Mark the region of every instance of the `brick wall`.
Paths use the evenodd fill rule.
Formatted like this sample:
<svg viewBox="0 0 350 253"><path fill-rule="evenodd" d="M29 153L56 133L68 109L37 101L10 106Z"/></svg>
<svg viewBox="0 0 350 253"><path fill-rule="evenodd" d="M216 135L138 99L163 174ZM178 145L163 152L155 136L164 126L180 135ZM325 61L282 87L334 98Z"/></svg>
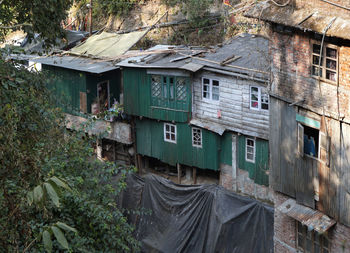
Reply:
<svg viewBox="0 0 350 253"><path fill-rule="evenodd" d="M317 79L311 76L311 67L312 41L307 33L299 32L295 32L292 34L284 34L276 32L271 32L270 36L271 40L270 52L272 56L273 65L272 70L272 79L271 92L294 102L304 99L302 104L320 110L325 106L326 113L338 115L338 109L337 96L339 99L339 113L349 119L350 117L349 102L350 94L350 47L341 46L338 48L339 54L339 90L336 83L325 82L321 82L321 87L322 95L321 95Z"/></svg>
<svg viewBox="0 0 350 253"><path fill-rule="evenodd" d="M274 249L276 253L292 253L297 252L296 247L296 224L295 220L285 215L279 211L276 208L289 198L281 193L274 192L273 198L275 203L274 224ZM337 223L334 227L329 230L328 234L329 240L331 244L331 248L330 252L335 253L341 253L350 252L350 228L339 223Z"/></svg>
<svg viewBox="0 0 350 253"><path fill-rule="evenodd" d="M229 190L260 200L267 201L273 204L273 191L271 188L261 185L254 183L254 180L250 179L248 172L237 168L236 172L237 176L235 180L232 176L232 167L227 165L221 165L220 172L220 185Z"/></svg>

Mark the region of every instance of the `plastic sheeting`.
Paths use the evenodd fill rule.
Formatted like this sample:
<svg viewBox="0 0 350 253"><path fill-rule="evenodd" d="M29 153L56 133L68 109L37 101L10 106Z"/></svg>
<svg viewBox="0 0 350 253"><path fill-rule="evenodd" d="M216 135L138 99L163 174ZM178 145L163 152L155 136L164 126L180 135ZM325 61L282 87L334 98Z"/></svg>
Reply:
<svg viewBox="0 0 350 253"><path fill-rule="evenodd" d="M127 178L127 188L121 196L120 204L123 208L147 210L138 217L136 214L128 216L130 222L136 224L136 236L142 243L142 252L161 252L168 253L175 252L191 253L241 252L273 252L273 208L249 198L240 196L216 185L197 185L193 186L177 185L166 179L153 175L149 175L142 179L135 174ZM151 210L151 215L146 211Z"/></svg>

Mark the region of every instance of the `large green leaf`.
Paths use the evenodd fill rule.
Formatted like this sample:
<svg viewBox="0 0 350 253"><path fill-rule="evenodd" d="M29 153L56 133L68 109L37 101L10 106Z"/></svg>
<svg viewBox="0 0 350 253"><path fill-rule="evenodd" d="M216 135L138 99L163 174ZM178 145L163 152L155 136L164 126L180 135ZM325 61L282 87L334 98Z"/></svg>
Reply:
<svg viewBox="0 0 350 253"><path fill-rule="evenodd" d="M61 222L57 222L56 225L57 226L67 231L71 231L77 233L78 231L74 228L66 224Z"/></svg>
<svg viewBox="0 0 350 253"><path fill-rule="evenodd" d="M47 252L51 253L52 251L52 244L51 235L46 229L43 233L42 238L44 246L44 248L45 248Z"/></svg>
<svg viewBox="0 0 350 253"><path fill-rule="evenodd" d="M64 235L61 230L57 227L56 226L52 226L51 228L54 235L59 243L63 248L67 249L69 248L68 243Z"/></svg>
<svg viewBox="0 0 350 253"><path fill-rule="evenodd" d="M34 192L33 194L34 198L34 202L37 203L41 201L43 197L43 190L41 186L42 185L39 185L35 187L33 192Z"/></svg>
<svg viewBox="0 0 350 253"><path fill-rule="evenodd" d="M48 183L44 183L44 184L46 191L50 198L57 207L59 207L59 198L56 192L52 186L52 185Z"/></svg>
<svg viewBox="0 0 350 253"><path fill-rule="evenodd" d="M57 186L59 186L68 190L71 190L71 188L64 182L60 179L54 176L55 177L51 177L50 180L50 181L54 182Z"/></svg>

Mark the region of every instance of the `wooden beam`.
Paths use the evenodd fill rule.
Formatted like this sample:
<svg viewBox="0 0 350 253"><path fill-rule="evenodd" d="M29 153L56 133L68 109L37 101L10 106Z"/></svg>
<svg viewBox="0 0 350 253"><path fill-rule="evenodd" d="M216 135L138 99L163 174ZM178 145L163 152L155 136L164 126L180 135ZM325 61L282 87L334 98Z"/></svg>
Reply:
<svg viewBox="0 0 350 253"><path fill-rule="evenodd" d="M178 162L177 164L177 168L178 176L178 184L181 184L181 174L182 176L181 166Z"/></svg>
<svg viewBox="0 0 350 253"><path fill-rule="evenodd" d="M193 184L197 184L197 168L193 167Z"/></svg>

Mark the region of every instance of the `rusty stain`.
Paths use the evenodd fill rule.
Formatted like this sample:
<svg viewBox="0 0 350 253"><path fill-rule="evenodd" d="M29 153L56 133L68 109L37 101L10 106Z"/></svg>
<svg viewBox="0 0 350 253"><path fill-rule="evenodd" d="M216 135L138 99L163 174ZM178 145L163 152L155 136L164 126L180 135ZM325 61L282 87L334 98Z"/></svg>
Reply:
<svg viewBox="0 0 350 253"><path fill-rule="evenodd" d="M289 199L280 205L277 209L288 216L300 222L307 227L316 231L319 233L323 233L336 224L336 221L330 218L326 215L321 212L302 205L296 203L295 199Z"/></svg>

